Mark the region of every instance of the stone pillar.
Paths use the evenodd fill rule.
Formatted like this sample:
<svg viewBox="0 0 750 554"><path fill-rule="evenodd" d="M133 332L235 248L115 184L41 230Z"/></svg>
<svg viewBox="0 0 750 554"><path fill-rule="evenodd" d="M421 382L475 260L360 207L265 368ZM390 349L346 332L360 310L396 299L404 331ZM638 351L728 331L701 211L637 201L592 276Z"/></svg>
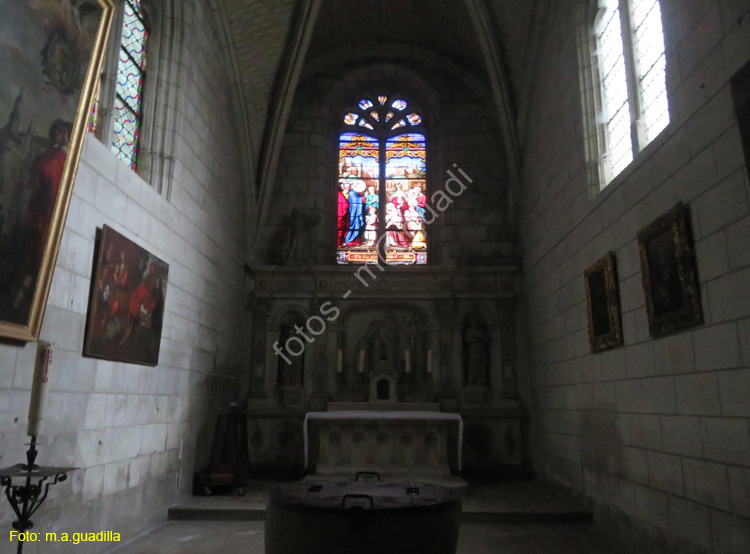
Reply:
<svg viewBox="0 0 750 554"><path fill-rule="evenodd" d="M335 372L335 364L336 356L335 351L331 356L330 347L330 337L336 334L328 331L315 338L315 342L309 348L312 354L311 358L310 371L311 376L306 387L311 390L310 401L312 410L325 410L325 405L329 397L329 392L328 375L332 368ZM319 300L315 300L312 304L311 314L320 314L320 307L323 302Z"/></svg>
<svg viewBox="0 0 750 554"><path fill-rule="evenodd" d="M451 299L439 303L437 307L439 327L438 333L439 339L439 354L433 361L436 367L439 384L439 400L445 410L456 410L456 397L457 383L455 375L457 366L461 370L460 365L456 363L456 355L461 353L456 348L457 329L456 325L457 311L454 303ZM457 338L460 342L460 331Z"/></svg>
<svg viewBox="0 0 750 554"><path fill-rule="evenodd" d="M270 301L252 297L248 306L252 316L251 342L250 357L251 361L250 372L250 386L249 397L252 399L264 399L268 397L265 375L265 371L267 350L269 346L266 339L266 332L267 322L270 311Z"/></svg>
<svg viewBox="0 0 750 554"><path fill-rule="evenodd" d="M503 396L517 396L517 379L516 372L517 366L515 352L515 327L513 318L511 314L501 317L500 325L501 341L501 387L500 391Z"/></svg>

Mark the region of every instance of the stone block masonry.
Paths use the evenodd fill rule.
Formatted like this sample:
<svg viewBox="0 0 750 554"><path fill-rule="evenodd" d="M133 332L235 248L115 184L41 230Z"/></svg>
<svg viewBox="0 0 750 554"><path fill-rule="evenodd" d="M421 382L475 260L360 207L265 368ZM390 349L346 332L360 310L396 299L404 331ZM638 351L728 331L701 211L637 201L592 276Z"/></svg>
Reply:
<svg viewBox="0 0 750 554"><path fill-rule="evenodd" d="M187 112L177 112L175 178L161 194L111 154L107 145L90 136L86 138L40 337L57 344L48 415L48 432L40 438L40 464L78 467L66 483L59 485L35 518L36 530L54 532L115 530L126 540L167 518L167 509L179 496L191 493L194 468L206 463L215 411L226 411L238 388L237 360L242 358L243 287L242 265L245 253L243 176L237 137L233 136L233 112L218 84L228 80L220 44L205 2L192 2L183 12L189 20L173 22L192 28L185 42L176 44L191 70L180 73L180 88L191 93L200 110L189 110L189 102L179 103ZM151 367L81 357L97 231L105 223L170 264L159 366ZM0 467L23 461L30 385L36 344L0 346ZM56 544L55 552L93 552L93 546ZM7 506L0 510L0 529L10 529L11 514Z"/></svg>
<svg viewBox="0 0 750 554"><path fill-rule="evenodd" d="M539 49L525 142L521 230L523 265L527 280L534 421L545 421L536 425L536 466L546 478L559 481L596 500L600 510L678 550L736 554L750 550L750 513L747 508L750 449L748 338L750 270L746 244L750 225L748 178L729 86L730 77L750 60L750 3L730 0L660 0L665 36L670 125L636 156L632 164L600 193L590 193L583 154L584 137L574 123L584 119L579 107L579 84L565 77L575 69L579 46L576 42L575 13L585 13L584 2L554 2ZM690 205L705 325L660 339L649 338L635 233L680 201ZM550 299L555 291L573 291L584 308L582 271L609 249L617 254L625 345L619 349L595 355L576 347L581 339L575 325L560 326L568 307ZM585 451L596 452L603 438L584 422L611 419L612 415L626 416L626 427L605 439L622 443L617 460L586 455L577 462L566 445L568 436L580 439ZM561 367L575 380L566 386L591 382L579 368L599 366L594 375L595 402L587 407L557 401L556 386L547 376ZM635 510L623 491L635 487ZM553 416L566 423L556 426Z"/></svg>

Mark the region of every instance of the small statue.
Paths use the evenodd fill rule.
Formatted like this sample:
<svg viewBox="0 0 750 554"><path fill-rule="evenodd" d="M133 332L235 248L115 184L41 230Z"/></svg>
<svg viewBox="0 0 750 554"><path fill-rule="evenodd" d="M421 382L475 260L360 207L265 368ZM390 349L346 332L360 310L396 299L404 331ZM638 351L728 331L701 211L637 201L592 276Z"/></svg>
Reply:
<svg viewBox="0 0 750 554"><path fill-rule="evenodd" d="M466 381L468 385L486 385L488 382L489 358L489 346L490 336L485 326L480 324L479 320L480 316L474 315L464 333L464 346L466 354L465 361Z"/></svg>
<svg viewBox="0 0 750 554"><path fill-rule="evenodd" d="M313 210L312 214L307 214L300 209L295 207L291 212L286 243L284 249L284 259L286 263L302 263L307 261L309 257L309 241L308 236L311 228L318 224L317 208Z"/></svg>

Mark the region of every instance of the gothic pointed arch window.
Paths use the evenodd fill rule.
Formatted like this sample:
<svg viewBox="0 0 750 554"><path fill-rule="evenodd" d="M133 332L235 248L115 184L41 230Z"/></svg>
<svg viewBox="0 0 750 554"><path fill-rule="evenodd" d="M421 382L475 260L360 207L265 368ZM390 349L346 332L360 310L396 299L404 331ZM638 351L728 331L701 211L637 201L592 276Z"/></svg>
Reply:
<svg viewBox="0 0 750 554"><path fill-rule="evenodd" d="M362 95L354 106L350 107L342 117L339 139L339 156L337 210L337 260L339 264L376 263L380 260L392 265L427 264L428 240L426 226L427 183L426 178L426 135L421 112L400 95L381 94L376 96Z"/></svg>

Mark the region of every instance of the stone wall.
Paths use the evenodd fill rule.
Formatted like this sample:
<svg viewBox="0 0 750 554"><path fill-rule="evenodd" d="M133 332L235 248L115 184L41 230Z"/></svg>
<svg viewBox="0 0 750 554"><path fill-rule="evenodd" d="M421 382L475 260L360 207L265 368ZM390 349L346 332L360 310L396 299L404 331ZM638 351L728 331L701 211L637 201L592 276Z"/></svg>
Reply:
<svg viewBox="0 0 750 554"><path fill-rule="evenodd" d="M541 32L541 44L535 60L535 81L523 155L524 163L521 237L526 284L533 405L535 466L540 476L563 484L595 500L601 520L627 521L661 544L681 552L741 553L750 550L750 304L747 292L750 274L746 244L750 238L748 178L728 80L750 59L750 5L746 0L661 0L666 44L670 124L603 192L591 194L587 187L577 37L584 2L553 2ZM680 201L690 205L705 324L661 339L650 339L636 233ZM583 270L611 249L617 257L625 346L600 354L589 353Z"/></svg>
<svg viewBox="0 0 750 554"><path fill-rule="evenodd" d="M346 106L356 104L363 92L377 90L405 93L413 104L419 106L427 129L428 198L443 187L449 177L448 170L456 171L455 164L466 172L473 181L466 190L428 229L429 263L451 266L463 264L478 265L499 265L503 258L516 254L515 237L509 216L508 193L510 182L502 153L503 143L487 91L472 86L476 79L468 71L463 77L427 63L421 65L405 58L396 62L363 61L353 72L348 66L336 66L306 76L296 92L280 156L280 161L270 209L259 238L255 257L258 264L279 264L283 262L282 249L292 208L297 207L317 216L319 224L314 228L308 263L324 265L335 263L335 256L338 138Z"/></svg>
<svg viewBox="0 0 750 554"><path fill-rule="evenodd" d="M120 532L123 542L166 519L167 507L191 491L194 469L206 463L213 431L213 412L227 410L229 401L235 399L240 362L244 288L242 265L246 251L243 224L243 187L238 143L232 132L230 92L220 84L229 82L212 18L203 1L184 3L184 43L180 43L184 66L178 69L181 112L176 114L175 165L170 197L161 195L109 152L109 148L90 136L86 140L60 249L40 338L57 343L45 433L41 438L39 464L78 467L67 482L54 486L44 507L35 515L35 531L82 532L107 530ZM86 358L81 356L97 230L105 223L168 262L170 267L159 366L151 367ZM0 345L0 468L24 461L28 404L36 345ZM54 545L54 552L100 552L109 546L94 543ZM9 530L12 518L5 500L0 505L0 529ZM30 553L48 551L48 547L41 543L24 548Z"/></svg>
<svg viewBox="0 0 750 554"><path fill-rule="evenodd" d="M247 405L251 468L255 474L294 478L302 473L302 422L309 411L378 409L385 401L386 409L437 410L459 413L465 418L464 475L524 471L528 456L525 439L527 414L517 392L515 346L516 296L520 280L517 266L478 268L391 267L382 271L341 266L291 267L255 267L248 282L252 285L253 379ZM469 353L468 332L473 324L474 338L484 335L485 356L482 360ZM374 384L383 376L391 385L385 398L376 399ZM339 467L341 474L351 473L352 465ZM300 328L293 333L284 329L293 323ZM311 465L314 469L314 449L311 453Z"/></svg>

